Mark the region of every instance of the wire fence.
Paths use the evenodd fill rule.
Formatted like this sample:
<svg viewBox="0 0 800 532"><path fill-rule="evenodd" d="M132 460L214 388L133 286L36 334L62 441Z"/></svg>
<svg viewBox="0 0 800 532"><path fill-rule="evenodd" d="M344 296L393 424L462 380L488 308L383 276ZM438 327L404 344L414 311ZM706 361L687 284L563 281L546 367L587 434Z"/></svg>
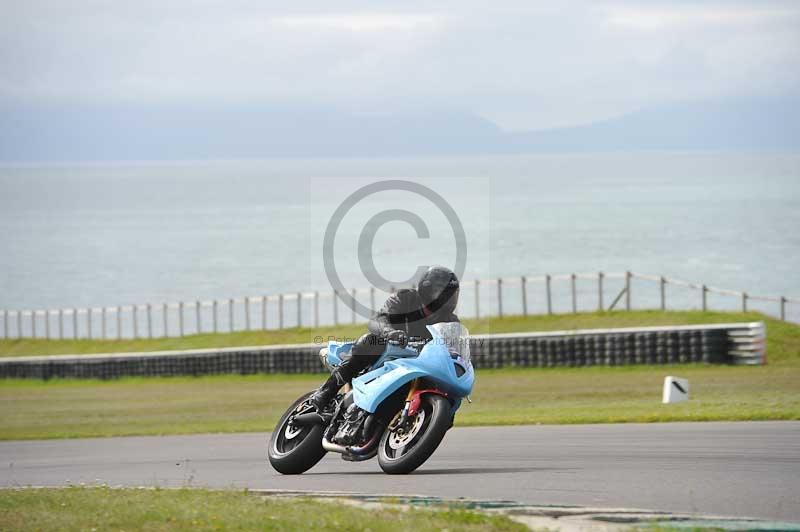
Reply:
<svg viewBox="0 0 800 532"><path fill-rule="evenodd" d="M341 302L338 292L313 291L217 300L101 307L36 310L0 310L0 338L87 339L122 339L179 337L188 335L249 330L276 330L290 328L363 323L367 320ZM505 277L462 282L458 312L460 316L472 318L583 312L599 310L724 310L759 311L785 321L800 322L800 300L786 297L757 295L664 277L630 272L616 273L591 273ZM349 295L374 309L389 293L370 288L350 290Z"/></svg>

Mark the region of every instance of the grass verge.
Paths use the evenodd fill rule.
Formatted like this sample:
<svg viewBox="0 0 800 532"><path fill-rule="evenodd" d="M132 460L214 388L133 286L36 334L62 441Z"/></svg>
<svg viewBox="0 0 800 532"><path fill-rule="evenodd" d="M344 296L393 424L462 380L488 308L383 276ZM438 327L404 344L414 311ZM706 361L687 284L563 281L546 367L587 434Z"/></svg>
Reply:
<svg viewBox="0 0 800 532"><path fill-rule="evenodd" d="M528 529L503 516L492 516L477 512L457 509L361 509L346 505L307 499L272 499L242 492L189 489L169 490L139 489L75 488L47 489L0 490L0 529L5 530L144 530L356 530L387 531L437 530L472 531L520 531Z"/></svg>
<svg viewBox="0 0 800 532"><path fill-rule="evenodd" d="M239 331L231 333L202 334L176 338L143 339L131 340L68 340L14 339L0 340L0 356L11 356L132 352L300 343L312 343L318 336L324 339L345 337L356 338L365 332L365 325L343 325L338 327L300 328L263 331ZM467 319L463 321L473 334L584 329L589 328L624 327L659 325L679 325L766 320L770 333L789 330L795 331L795 348L800 352L800 326L771 319L759 313L680 311L671 312L651 311L615 311L555 315L515 316L500 318Z"/></svg>
<svg viewBox="0 0 800 532"><path fill-rule="evenodd" d="M455 422L459 426L481 425L732 420L800 420L800 326L768 319L759 314L682 312L617 312L479 320L468 325L476 332L501 332L663 324L683 324L764 319L767 323L769 365L756 367L738 367L698 365L479 370L471 404L464 404ZM291 400L320 384L323 375L225 375L201 377L127 378L116 381L80 380L0 380L0 440L231 432L270 431ZM676 405L661 405L660 400L662 377L671 374L690 379L691 401ZM237 333L219 338L240 338Z"/></svg>
<svg viewBox="0 0 800 532"><path fill-rule="evenodd" d="M729 420L800 419L800 368L787 366L735 367L723 366L683 365L679 366L648 366L485 370L478 373L472 404L464 404L456 418L456 426L486 425ZM269 431L293 399L320 384L322 375L275 375L227 376L122 379L118 381L41 381L21 380L5 381L0 387L0 440L107 436ZM662 379L670 373L690 379L691 401L668 406L660 404Z"/></svg>

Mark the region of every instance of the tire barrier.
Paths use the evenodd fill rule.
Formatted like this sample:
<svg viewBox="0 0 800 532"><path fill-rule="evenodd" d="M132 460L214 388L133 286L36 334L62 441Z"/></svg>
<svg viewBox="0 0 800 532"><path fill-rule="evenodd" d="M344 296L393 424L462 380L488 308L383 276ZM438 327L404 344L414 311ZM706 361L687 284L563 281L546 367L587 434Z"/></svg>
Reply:
<svg viewBox="0 0 800 532"><path fill-rule="evenodd" d="M709 363L714 364L763 364L766 356L766 332L763 322L665 327L651 327L482 335L472 336L470 346L472 360L476 369L512 367L567 367L605 365ZM320 345L316 344L289 345L140 353L97 355L67 355L0 358L0 378L89 378L110 379L129 376L194 376L218 374L293 373L321 373L325 371L318 356Z"/></svg>

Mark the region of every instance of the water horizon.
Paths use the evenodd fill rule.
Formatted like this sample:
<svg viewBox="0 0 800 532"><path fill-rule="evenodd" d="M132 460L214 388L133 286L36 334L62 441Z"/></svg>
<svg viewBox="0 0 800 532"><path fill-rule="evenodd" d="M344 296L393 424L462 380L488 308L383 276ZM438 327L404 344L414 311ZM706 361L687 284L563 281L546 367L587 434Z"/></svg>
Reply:
<svg viewBox="0 0 800 532"><path fill-rule="evenodd" d="M471 255L464 275L468 279L526 275L633 270L754 293L800 297L800 280L793 270L800 257L800 242L793 229L800 226L800 153L647 152L648 153L550 154L495 156L395 158L247 159L203 161L154 161L0 165L0 244L4 250L0 309L80 307L217 299L303 290L329 290L319 251L321 234L333 208L361 183L402 178L422 183L445 195L465 222ZM398 276L430 257L444 264L452 260L452 249L440 242L422 243L403 261L377 238L375 263ZM416 246L416 237L409 228L397 223L380 231L385 238ZM343 274L354 287L369 286L353 264ZM387 196L376 201L372 209L403 206L406 198ZM341 237L355 239L363 219ZM434 219L431 227L440 228L445 222Z"/></svg>

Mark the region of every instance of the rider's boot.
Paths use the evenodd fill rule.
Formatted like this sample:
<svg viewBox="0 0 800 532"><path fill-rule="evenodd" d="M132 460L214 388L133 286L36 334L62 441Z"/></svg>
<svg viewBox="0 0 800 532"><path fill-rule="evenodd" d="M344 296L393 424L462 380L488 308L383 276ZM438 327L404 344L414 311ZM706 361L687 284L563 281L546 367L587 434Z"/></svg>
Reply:
<svg viewBox="0 0 800 532"><path fill-rule="evenodd" d="M320 413L336 395L340 388L350 380L348 371L341 367L334 370L329 378L311 395L310 400Z"/></svg>

